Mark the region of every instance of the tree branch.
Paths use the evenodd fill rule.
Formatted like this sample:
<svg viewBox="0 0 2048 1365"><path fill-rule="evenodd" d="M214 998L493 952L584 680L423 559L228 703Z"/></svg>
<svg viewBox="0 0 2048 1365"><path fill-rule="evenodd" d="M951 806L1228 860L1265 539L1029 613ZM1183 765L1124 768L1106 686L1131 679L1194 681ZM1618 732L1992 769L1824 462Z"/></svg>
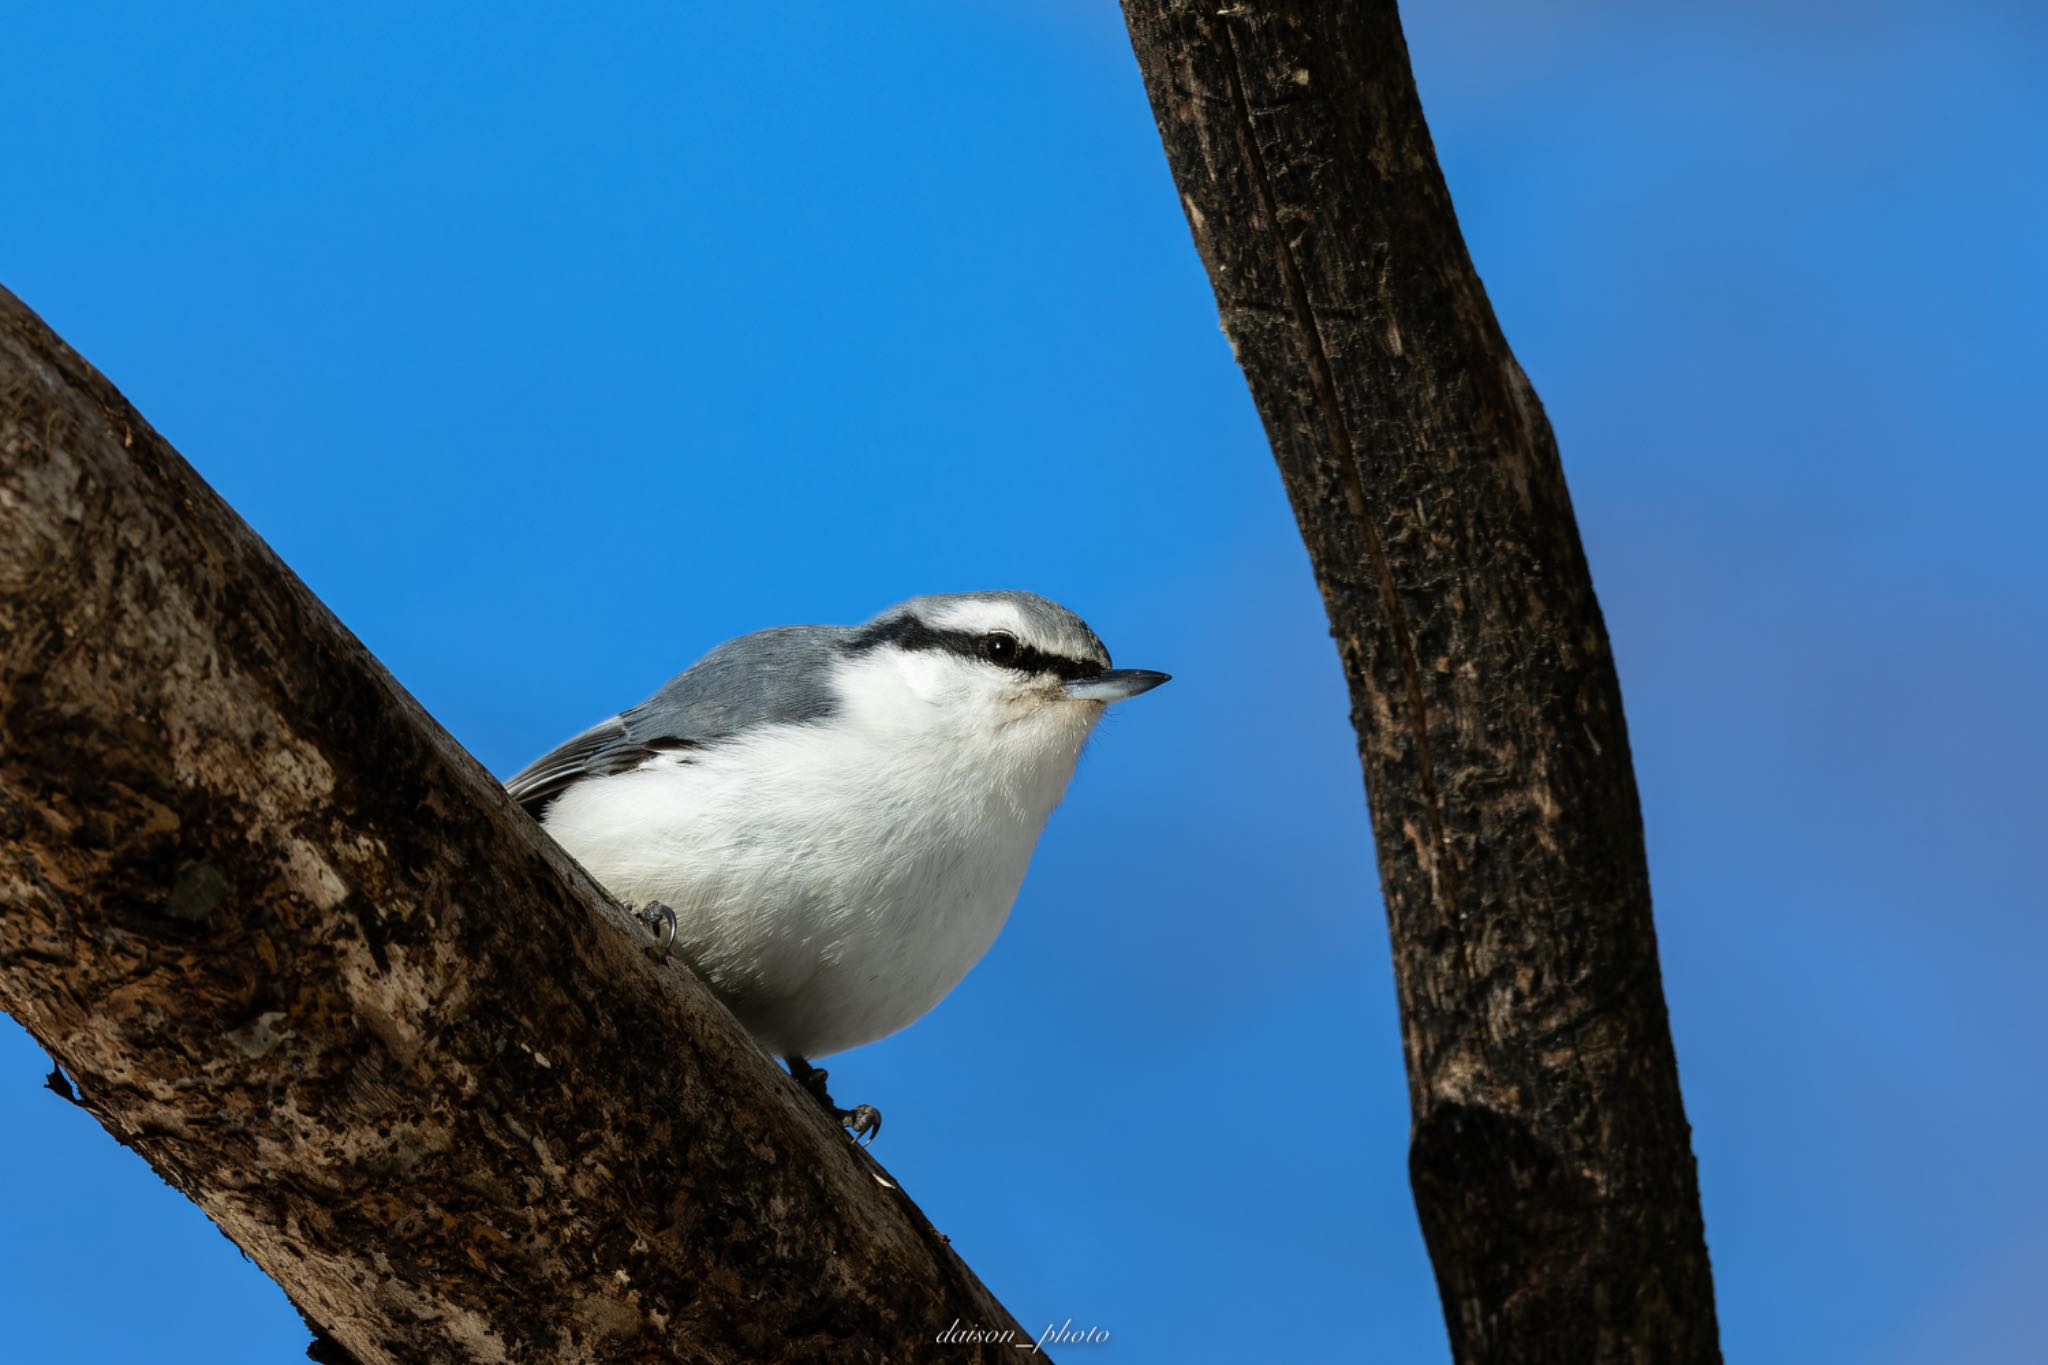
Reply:
<svg viewBox="0 0 2048 1365"><path fill-rule="evenodd" d="M1413 1119L1411 1178L1459 1362L1718 1361L1711 1275L1659 972L1636 788L1613 663L1548 420L1502 335L1460 235L1424 120L1392 0L1123 0L1124 13L1184 208L1302 528L1349 681L1395 956Z"/></svg>
<svg viewBox="0 0 2048 1365"><path fill-rule="evenodd" d="M686 969L651 964L642 933L427 715L109 384L12 296L0 289L0 999L77 1082L80 1103L209 1214L341 1348L362 1362L904 1360L953 1322L1025 1335L908 1200L785 1078ZM950 1346L961 1360L1009 1358L1007 1346Z"/></svg>

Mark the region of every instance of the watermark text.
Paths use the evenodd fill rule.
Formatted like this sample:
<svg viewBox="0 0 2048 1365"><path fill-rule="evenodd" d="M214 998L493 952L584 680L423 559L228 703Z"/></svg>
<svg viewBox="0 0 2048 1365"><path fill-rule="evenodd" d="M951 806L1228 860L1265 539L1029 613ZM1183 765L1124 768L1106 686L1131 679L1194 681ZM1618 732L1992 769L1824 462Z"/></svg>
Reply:
<svg viewBox="0 0 2048 1365"><path fill-rule="evenodd" d="M1015 1328L984 1328L977 1324L965 1324L957 1318L947 1327L935 1335L937 1344L962 1345L1005 1345L1036 1355L1048 1347L1084 1344L1105 1344L1111 1340L1110 1330L1093 1324L1077 1327L1070 1316L1061 1323L1048 1323L1036 1338L1027 1339Z"/></svg>

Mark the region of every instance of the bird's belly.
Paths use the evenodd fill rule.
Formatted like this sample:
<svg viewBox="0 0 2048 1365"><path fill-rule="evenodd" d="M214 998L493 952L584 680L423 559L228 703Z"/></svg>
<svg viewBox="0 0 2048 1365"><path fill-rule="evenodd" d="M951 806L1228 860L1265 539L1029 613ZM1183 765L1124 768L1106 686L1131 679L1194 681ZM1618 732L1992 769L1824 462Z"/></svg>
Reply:
<svg viewBox="0 0 2048 1365"><path fill-rule="evenodd" d="M763 788L756 762L747 782L729 781L712 765L630 773L579 784L549 808L545 826L613 895L631 903L662 900L679 915L677 949L766 1048L778 1055L822 1056L879 1039L912 1023L936 1005L988 950L1009 914L1045 815L999 802L897 798L886 783L815 782L800 795Z"/></svg>
<svg viewBox="0 0 2048 1365"><path fill-rule="evenodd" d="M819 1057L874 1041L910 1025L937 1005L987 952L1006 920L1022 878L1023 866L966 868L954 863L942 867L910 868L895 886L881 888L874 898L825 907L811 920L814 931L791 945L805 975L799 984L728 993L728 1000L743 1023L774 1053Z"/></svg>

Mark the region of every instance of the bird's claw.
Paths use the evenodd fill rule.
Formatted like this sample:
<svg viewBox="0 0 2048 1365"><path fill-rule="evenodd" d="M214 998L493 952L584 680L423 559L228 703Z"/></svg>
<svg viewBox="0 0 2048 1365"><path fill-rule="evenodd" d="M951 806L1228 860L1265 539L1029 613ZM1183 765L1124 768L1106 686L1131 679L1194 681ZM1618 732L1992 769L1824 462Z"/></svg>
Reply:
<svg viewBox="0 0 2048 1365"><path fill-rule="evenodd" d="M882 1116L875 1106L863 1104L847 1109L839 1108L831 1098L827 1088L828 1074L825 1070L811 1065L801 1057L790 1057L785 1059L789 1065L792 1079L846 1130L857 1144L871 1143L881 1128Z"/></svg>
<svg viewBox="0 0 2048 1365"><path fill-rule="evenodd" d="M857 1144L870 1145L881 1129L882 1117L878 1109L871 1105L859 1104L850 1109L837 1111L837 1116L842 1126L847 1129Z"/></svg>
<svg viewBox="0 0 2048 1365"><path fill-rule="evenodd" d="M675 911L659 900L651 902L635 911L636 918L642 921L655 936L656 943L646 950L657 963L666 961L678 930L678 921Z"/></svg>

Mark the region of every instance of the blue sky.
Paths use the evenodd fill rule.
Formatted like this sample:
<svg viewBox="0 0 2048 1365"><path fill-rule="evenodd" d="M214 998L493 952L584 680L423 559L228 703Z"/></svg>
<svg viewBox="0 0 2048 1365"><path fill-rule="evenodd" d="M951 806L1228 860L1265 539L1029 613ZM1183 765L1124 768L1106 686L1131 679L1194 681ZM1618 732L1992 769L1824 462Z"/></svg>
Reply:
<svg viewBox="0 0 2048 1365"><path fill-rule="evenodd" d="M1174 671L1173 685L1119 710L1090 750L995 951L931 1018L834 1063L835 1088L889 1114L881 1155L1026 1325L1069 1318L1113 1333L1062 1358L1446 1360L1441 1320L1405 1182L1406 1108L1386 943L1343 687L1304 555L1179 212L1114 8L1069 0L966 4L546 7L39 6L14 15L0 110L0 277L111 377L455 735L501 774L650 689L718 640L770 623L855 620L916 591L1029 586L1080 609L1126 664ZM2041 676L2048 663L2040 318L2048 310L2045 22L2018 3L1658 7L1462 2L1415 8L1409 34L1426 107L1476 262L1556 425L1620 665L1644 799L1666 975L1731 1360L1871 1362L2022 1358L2039 1343L2028 1294L2048 1276L2043 967ZM41 1084L43 1056L11 1022L0 1030L0 1357L41 1362L296 1359L305 1338L282 1296L184 1201Z"/></svg>

